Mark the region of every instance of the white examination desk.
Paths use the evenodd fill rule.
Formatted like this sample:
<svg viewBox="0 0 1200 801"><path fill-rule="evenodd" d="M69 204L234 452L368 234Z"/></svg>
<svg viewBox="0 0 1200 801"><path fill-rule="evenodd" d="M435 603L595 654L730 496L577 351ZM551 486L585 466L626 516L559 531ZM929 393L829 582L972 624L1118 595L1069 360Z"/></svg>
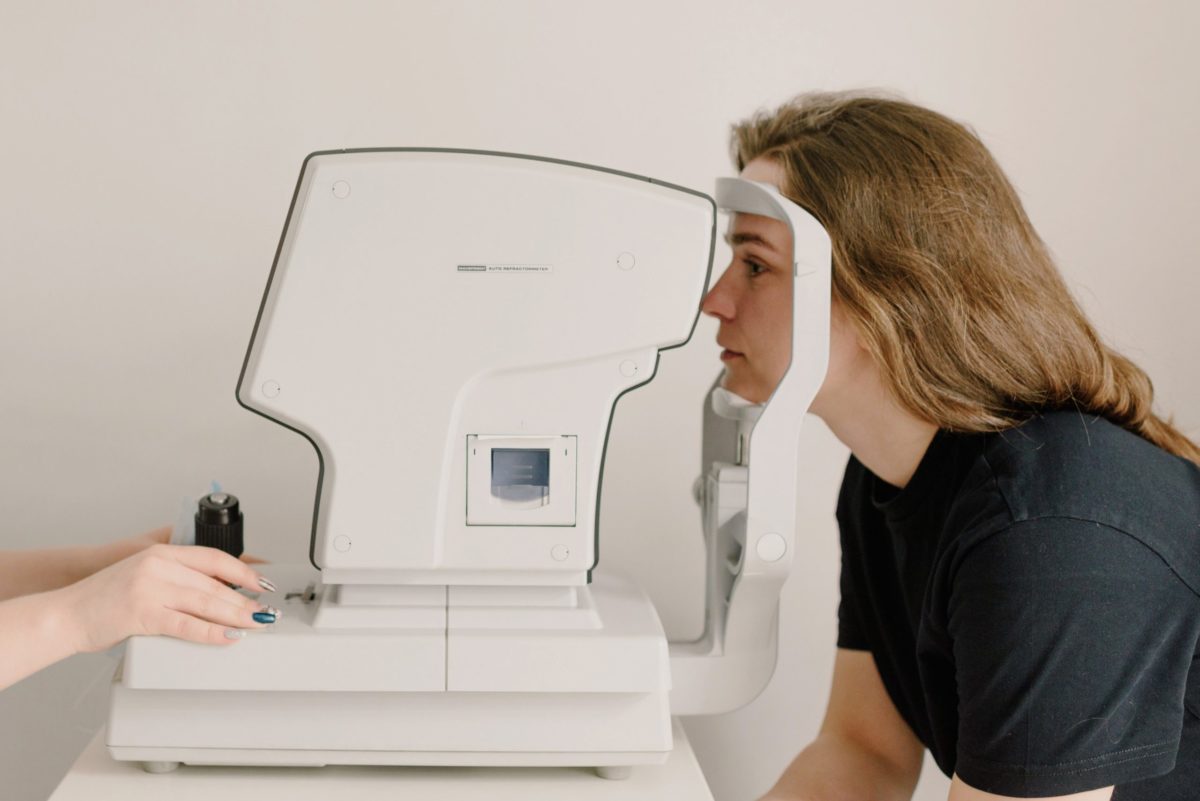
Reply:
<svg viewBox="0 0 1200 801"><path fill-rule="evenodd" d="M630 779L617 781L602 780L589 768L460 768L331 766L316 768L183 767L162 776L145 773L138 764L113 761L105 750L103 730L92 739L51 797L49 801L94 801L102 798L123 801L215 801L259 801L270 798L285 798L289 801L326 801L343 798L365 801L408 799L435 799L449 801L529 801L570 799L576 801L713 801L683 728L676 719L673 723L674 749L664 765L635 766Z"/></svg>

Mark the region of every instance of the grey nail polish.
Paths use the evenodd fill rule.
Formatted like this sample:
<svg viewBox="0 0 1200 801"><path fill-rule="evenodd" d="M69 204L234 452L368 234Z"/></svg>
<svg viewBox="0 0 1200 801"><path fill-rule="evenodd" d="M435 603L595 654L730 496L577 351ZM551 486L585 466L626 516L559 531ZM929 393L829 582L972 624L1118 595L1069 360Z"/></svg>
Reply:
<svg viewBox="0 0 1200 801"><path fill-rule="evenodd" d="M258 581L259 586L264 590L272 593L277 591L276 586L271 581L264 577L260 577Z"/></svg>
<svg viewBox="0 0 1200 801"><path fill-rule="evenodd" d="M245 630L229 628L225 630L224 635L226 639L235 640L244 638L245 634Z"/></svg>

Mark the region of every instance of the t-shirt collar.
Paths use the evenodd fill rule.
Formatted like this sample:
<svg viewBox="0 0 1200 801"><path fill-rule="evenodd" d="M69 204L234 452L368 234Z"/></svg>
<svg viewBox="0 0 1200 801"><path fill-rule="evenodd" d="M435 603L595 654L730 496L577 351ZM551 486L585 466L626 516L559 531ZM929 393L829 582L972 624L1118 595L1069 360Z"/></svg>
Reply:
<svg viewBox="0 0 1200 801"><path fill-rule="evenodd" d="M915 513L937 485L946 478L944 468L952 447L953 437L951 431L939 429L927 447L912 477L904 488L895 487L872 473L871 494L872 504L891 520L899 520L910 516Z"/></svg>

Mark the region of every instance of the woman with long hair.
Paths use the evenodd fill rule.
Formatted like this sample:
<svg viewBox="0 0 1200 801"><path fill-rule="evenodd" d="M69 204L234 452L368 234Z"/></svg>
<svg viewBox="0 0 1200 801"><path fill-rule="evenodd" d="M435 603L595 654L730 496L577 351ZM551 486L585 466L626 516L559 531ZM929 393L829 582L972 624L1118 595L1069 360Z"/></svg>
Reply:
<svg viewBox="0 0 1200 801"><path fill-rule="evenodd" d="M910 799L927 748L951 782L951 801L1015 797L1139 800L1200 799L1200 448L1152 409L1152 383L1140 368L1104 344L1072 296L995 159L968 128L933 111L883 96L808 94L733 126L733 156L743 178L771 183L823 223L834 245L829 373L810 408L851 451L838 502L842 563L837 654L829 703L818 737L790 764L769 799ZM782 222L740 213L731 224L732 263L704 300L703 311L718 319L726 389L754 402L766 402L790 362L791 235Z"/></svg>

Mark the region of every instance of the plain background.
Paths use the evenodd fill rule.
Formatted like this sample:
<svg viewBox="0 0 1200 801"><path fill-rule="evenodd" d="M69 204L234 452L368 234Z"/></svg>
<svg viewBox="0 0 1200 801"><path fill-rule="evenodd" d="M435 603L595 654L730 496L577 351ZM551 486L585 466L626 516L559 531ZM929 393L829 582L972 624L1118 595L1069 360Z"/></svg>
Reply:
<svg viewBox="0 0 1200 801"><path fill-rule="evenodd" d="M201 493L214 478L244 499L252 551L274 561L304 560L317 461L307 442L235 405L233 389L301 161L313 149L375 146L468 147L529 153L594 163L709 191L715 176L730 174L726 136L731 122L804 90L882 87L971 123L1005 168L1069 281L1105 337L1149 370L1160 402L1193 437L1200 431L1200 344L1199 57L1200 7L1190 2L697 2L659 3L610 0L602 2L205 2L5 3L0 6L0 139L4 148L0 213L0 548L99 543L174 521L181 496ZM689 489L698 468L702 394L719 370L713 321L703 320L689 346L664 355L656 382L620 401L614 423L603 496L603 568L632 574L648 586L674 636L695 635L701 623L699 520ZM736 714L687 722L703 766L719 801L755 798L816 731L828 686L835 628L837 543L832 509L846 451L817 420L804 433L806 479L797 492L805 510L795 569L784 593L779 667L765 695ZM103 717L110 656L75 657L0 694L0 796L17 801L45 798ZM928 764L917 798L944 798L947 782Z"/></svg>

